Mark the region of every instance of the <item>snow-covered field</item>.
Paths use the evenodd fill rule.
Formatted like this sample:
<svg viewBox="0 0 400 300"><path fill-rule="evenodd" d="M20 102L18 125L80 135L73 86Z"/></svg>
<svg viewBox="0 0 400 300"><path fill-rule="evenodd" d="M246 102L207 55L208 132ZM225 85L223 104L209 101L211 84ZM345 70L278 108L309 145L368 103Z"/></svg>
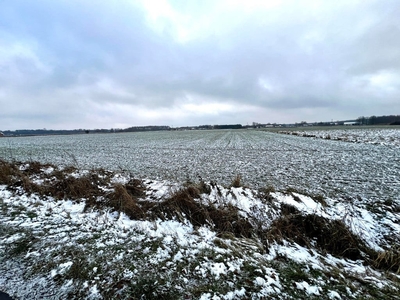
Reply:
<svg viewBox="0 0 400 300"><path fill-rule="evenodd" d="M339 141L368 144L381 145L392 147L400 148L400 128L368 128L364 129L360 128L354 129L341 126L341 129L325 130L314 130L310 129L304 130L293 130L287 131L283 130L278 133L284 134L295 135L305 137L309 137L326 139L330 139Z"/></svg>
<svg viewBox="0 0 400 300"><path fill-rule="evenodd" d="M30 161L52 162L58 165L73 165L87 169L100 167L113 170L127 170L137 178L147 178L180 182L188 180L195 181L200 177L206 181L213 181L227 186L236 175L240 175L245 185L256 188L272 186L280 190L290 187L312 194L319 194L332 197L355 198L359 197L377 201L399 198L400 180L400 153L397 140L391 144L379 145L364 143L348 143L340 141L304 138L288 135L282 135L265 131L245 130L217 130L211 131L153 132L118 134L31 137L17 138L0 138L0 158ZM386 140L386 132L377 131L376 136L380 135ZM397 137L400 129L396 129Z"/></svg>
<svg viewBox="0 0 400 300"><path fill-rule="evenodd" d="M395 146L312 139L254 131L216 131L212 132L178 132L1 139L0 154L7 159L53 162L54 166L31 163L12 164L0 160L0 291L5 291L17 299L348 299L400 299L400 224L399 171L400 155ZM237 173L241 175L245 186L230 183ZM117 171L113 172L94 170L95 166ZM58 169L72 163L78 168ZM134 182L140 183L139 189L132 186ZM138 181L132 180L132 176L142 178Z"/></svg>

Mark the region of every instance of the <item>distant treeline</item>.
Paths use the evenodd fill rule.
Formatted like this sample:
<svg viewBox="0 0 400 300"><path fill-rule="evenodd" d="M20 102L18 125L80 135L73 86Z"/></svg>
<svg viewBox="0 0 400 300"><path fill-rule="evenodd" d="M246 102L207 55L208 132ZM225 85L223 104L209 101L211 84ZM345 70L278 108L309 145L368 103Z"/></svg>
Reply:
<svg viewBox="0 0 400 300"><path fill-rule="evenodd" d="M241 129L252 128L275 127L287 127L310 126L321 126L344 125L347 123L355 123L352 125L400 125L400 115L390 115L388 116L374 116L366 117L362 116L354 120L350 121L324 122L310 123L304 122L292 124L265 124L253 123L253 125L242 126L241 124L208 125L175 127L165 126L135 126L123 129L93 129L57 130L37 129L35 130L27 129L11 131L9 130L0 132L0 136L23 136L46 135L63 135L78 134L101 133L133 132L156 131L181 130L201 130L224 129Z"/></svg>
<svg viewBox="0 0 400 300"><path fill-rule="evenodd" d="M388 116L374 116L366 117L362 116L357 119L357 122L362 125L400 125L400 115L390 115Z"/></svg>
<svg viewBox="0 0 400 300"><path fill-rule="evenodd" d="M16 130L14 131L6 130L8 131L3 131L4 136L24 136L45 135L61 135L78 134L82 134L90 132L87 130L82 129L70 130L56 130L38 129L34 130L30 129L24 129L20 130Z"/></svg>
<svg viewBox="0 0 400 300"><path fill-rule="evenodd" d="M211 125L189 126L171 128L170 126L140 126L130 127L125 129L119 130L116 131L120 132L127 132L148 131L152 131L173 130L180 130L201 129L240 129L244 127L240 124L229 124L227 125Z"/></svg>
<svg viewBox="0 0 400 300"><path fill-rule="evenodd" d="M177 127L173 128L169 126L135 126L123 129L94 129L90 130L86 129L66 130L57 130L37 129L35 130L27 129L11 131L9 130L0 132L0 136L25 136L48 135L65 135L78 134L101 133L107 133L130 132L160 131L177 130L187 130L222 129L236 129L245 128L240 124L235 124L231 125L205 125L188 127Z"/></svg>
<svg viewBox="0 0 400 300"><path fill-rule="evenodd" d="M240 124L236 124L232 125L215 125L213 126L215 130L216 129L241 129L243 126Z"/></svg>
<svg viewBox="0 0 400 300"><path fill-rule="evenodd" d="M170 126L133 126L135 127L131 127L124 129L114 130L117 132L133 132L150 131L156 131L169 130L171 129Z"/></svg>

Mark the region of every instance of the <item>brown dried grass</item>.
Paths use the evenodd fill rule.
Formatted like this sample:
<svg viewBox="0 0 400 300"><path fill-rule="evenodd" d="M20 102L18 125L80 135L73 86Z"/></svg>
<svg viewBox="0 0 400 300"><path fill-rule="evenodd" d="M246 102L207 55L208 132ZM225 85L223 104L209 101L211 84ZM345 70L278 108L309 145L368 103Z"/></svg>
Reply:
<svg viewBox="0 0 400 300"><path fill-rule="evenodd" d="M133 197L141 197L145 196L146 192L146 189L143 184L141 180L137 179L131 179L125 186L126 189L129 194Z"/></svg>
<svg viewBox="0 0 400 300"><path fill-rule="evenodd" d="M58 199L70 199L74 200L86 198L91 198L102 195L103 193L99 188L97 184L93 182L90 176L86 176L78 177L69 176L61 179L57 182L55 184L46 186L45 191L47 194L52 196Z"/></svg>
<svg viewBox="0 0 400 300"><path fill-rule="evenodd" d="M236 175L232 181L230 186L236 188L238 188L242 186L242 179L240 175L238 175L240 174Z"/></svg>
<svg viewBox="0 0 400 300"><path fill-rule="evenodd" d="M1 160L0 161L0 184L10 185L11 184L18 180L18 179L21 175L21 173L16 164L14 164Z"/></svg>
<svg viewBox="0 0 400 300"><path fill-rule="evenodd" d="M132 179L126 184L117 184L113 186L113 191L108 193L101 190L98 186L112 186L110 182L113 173L99 169L79 177L71 176L77 171L75 167L60 169L52 165L35 162L24 163L8 162L0 160L0 184L8 185L9 189L15 192L35 193L42 196L49 196L59 199L85 199L87 207L99 207L107 206L124 213L133 219L170 219L175 218L182 221L186 219L196 226L212 226L220 236L230 235L249 238L257 236L267 243L274 241L280 242L285 239L307 247L315 246L324 252L354 260L364 258L375 268L400 273L400 249L396 247L380 252L373 251L357 236L352 233L341 220L331 220L315 215L303 215L293 206L281 203L281 217L272 222L271 228L264 230L256 230L252 223L240 214L238 208L231 205L220 207L200 202L201 194L210 193L213 184L208 185L203 181L175 191L170 197L160 202L141 200L146 193L146 189L140 180ZM262 194L267 202L273 201L270 190L265 190ZM232 186L241 186L239 175L233 182ZM50 175L42 171L53 166L54 170ZM43 184L36 184L31 178L38 178L43 180Z"/></svg>
<svg viewBox="0 0 400 300"><path fill-rule="evenodd" d="M376 256L377 257L373 260L373 264L376 268L386 270L392 271L396 273L400 273L400 247L398 246L391 249L377 253Z"/></svg>
<svg viewBox="0 0 400 300"><path fill-rule="evenodd" d="M0 184L4 184L8 185L9 189L17 193L21 187L25 193L35 193L41 196L50 196L59 199L64 199L66 198L76 200L82 198L87 198L89 199L101 195L102 193L98 186L99 182L97 172L92 172L87 175L79 177L75 177L71 176L72 169L68 169L67 171L57 169L56 167L50 164L42 164L38 162L19 163L13 162L0 161ZM42 171L49 167L53 167L54 170L50 175ZM39 184L34 183L33 178L41 179L43 182ZM25 167L21 170L20 168L21 164Z"/></svg>
<svg viewBox="0 0 400 300"><path fill-rule="evenodd" d="M190 187L183 188L176 191L168 198L159 203L148 203L143 205L148 206L148 210L151 217L154 218L169 219L176 218L180 220L187 218L191 221L193 225L198 226L210 223L211 220L205 209L198 202L194 201L194 198L199 198L200 196L199 191L193 186L188 186Z"/></svg>
<svg viewBox="0 0 400 300"><path fill-rule="evenodd" d="M190 186L185 188L177 190L167 199L159 203L153 203L152 206L147 208L152 218L170 219L175 218L182 221L187 218L193 225L198 226L208 225L214 228L218 234L231 233L238 237L252 237L254 233L253 227L249 221L242 217L236 207L229 205L222 207L216 207L212 205L206 205L194 199L200 198L200 190L195 186Z"/></svg>
<svg viewBox="0 0 400 300"><path fill-rule="evenodd" d="M120 184L116 184L114 187L114 191L107 196L105 204L110 207L114 208L117 211L122 212L129 216L130 218L135 219L139 219L144 217L144 212L138 204L136 198L132 196L128 189L124 185ZM132 190L132 186L131 187Z"/></svg>
<svg viewBox="0 0 400 300"><path fill-rule="evenodd" d="M0 160L0 184L4 184L8 186L11 191L20 193L22 188L24 192L31 193L41 190L40 187L33 183L27 174L31 171L29 170L20 170L21 163L12 163Z"/></svg>
<svg viewBox="0 0 400 300"><path fill-rule="evenodd" d="M270 229L266 233L268 241L281 241L285 239L295 242L302 246L310 247L315 246L326 253L354 260L361 259L364 252L369 252L368 248L360 238L351 232L341 220L331 220L315 215L303 215L298 212L296 208L287 205L282 207L282 216L273 222Z"/></svg>

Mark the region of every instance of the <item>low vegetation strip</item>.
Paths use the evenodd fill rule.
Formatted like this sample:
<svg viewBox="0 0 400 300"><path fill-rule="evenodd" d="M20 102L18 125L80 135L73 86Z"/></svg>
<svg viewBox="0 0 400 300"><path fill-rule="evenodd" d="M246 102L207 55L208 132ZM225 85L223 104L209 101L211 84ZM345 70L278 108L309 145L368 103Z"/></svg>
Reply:
<svg viewBox="0 0 400 300"><path fill-rule="evenodd" d="M333 128L322 130L314 130L312 127L307 129L283 130L278 131L278 133L282 134L298 136L312 138L316 138L328 140L332 140L355 143L364 143L378 145L382 145L396 148L400 147L400 128L372 128L364 129L366 128L354 129L341 129Z"/></svg>
<svg viewBox="0 0 400 300"><path fill-rule="evenodd" d="M106 171L102 169L82 170L71 167L60 168L54 165L35 162L16 162L0 161L0 283L0 289L19 299L59 298L78 299L244 299L367 299L397 299L400 292L399 205L396 201L379 205L356 199L333 199L315 195L304 195L293 189L278 192L271 188L256 190L243 187L239 176L233 179L231 186L225 187L212 182L176 183L135 178L130 174Z"/></svg>

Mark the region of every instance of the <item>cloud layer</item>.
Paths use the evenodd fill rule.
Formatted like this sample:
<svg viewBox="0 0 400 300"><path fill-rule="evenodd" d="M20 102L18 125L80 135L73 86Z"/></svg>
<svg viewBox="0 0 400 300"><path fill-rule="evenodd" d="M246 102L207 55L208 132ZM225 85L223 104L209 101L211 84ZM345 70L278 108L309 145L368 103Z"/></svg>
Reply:
<svg viewBox="0 0 400 300"><path fill-rule="evenodd" d="M281 0L261 1L224 0L220 1L147 0L139 1L31 1L16 0L3 2L0 12L0 129L44 128L61 129L88 128L120 128L138 125L168 125L172 126L229 123L322 121L334 119L349 119L364 115L400 114L400 2L396 0L308 1Z"/></svg>

